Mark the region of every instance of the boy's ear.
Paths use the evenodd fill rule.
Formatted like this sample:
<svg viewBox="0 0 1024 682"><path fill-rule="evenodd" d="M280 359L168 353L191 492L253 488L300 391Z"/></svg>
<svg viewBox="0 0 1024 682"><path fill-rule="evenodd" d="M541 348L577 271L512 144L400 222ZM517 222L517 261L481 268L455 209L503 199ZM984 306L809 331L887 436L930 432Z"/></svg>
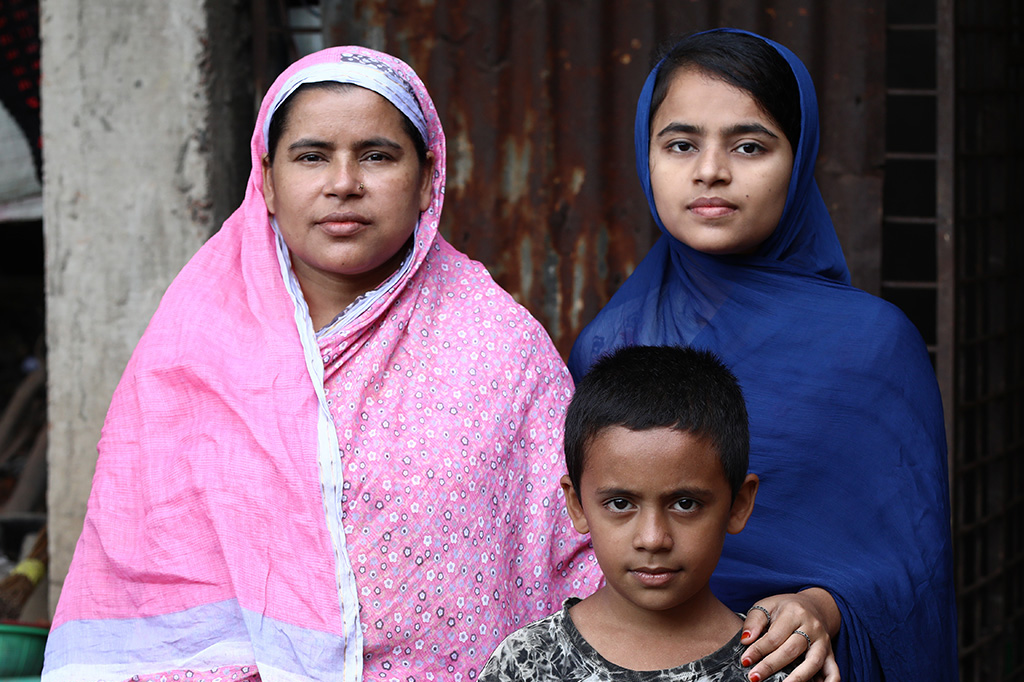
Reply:
<svg viewBox="0 0 1024 682"><path fill-rule="evenodd" d="M582 508L581 502L569 476L564 474L559 481L565 498L567 511L574 527L579 533L584 534L589 533L589 527Z"/></svg>
<svg viewBox="0 0 1024 682"><path fill-rule="evenodd" d="M756 474L748 474L744 480L732 504L729 521L727 527L727 533L736 534L743 530L753 510L759 480Z"/></svg>

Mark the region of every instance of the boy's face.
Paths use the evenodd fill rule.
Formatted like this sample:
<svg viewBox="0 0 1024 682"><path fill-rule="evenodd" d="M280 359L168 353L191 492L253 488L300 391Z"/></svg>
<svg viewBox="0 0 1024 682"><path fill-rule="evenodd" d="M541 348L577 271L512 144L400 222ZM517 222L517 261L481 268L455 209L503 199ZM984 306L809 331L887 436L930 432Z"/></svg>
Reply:
<svg viewBox="0 0 1024 682"><path fill-rule="evenodd" d="M616 609L664 611L712 597L708 583L719 558L726 533L737 533L743 528L752 509L757 486L757 476L748 475L735 501L716 449L705 440L689 433L667 428L633 431L617 425L602 430L587 447L578 498L567 476L561 480L570 516L577 531L591 534L596 557L604 573Z"/></svg>

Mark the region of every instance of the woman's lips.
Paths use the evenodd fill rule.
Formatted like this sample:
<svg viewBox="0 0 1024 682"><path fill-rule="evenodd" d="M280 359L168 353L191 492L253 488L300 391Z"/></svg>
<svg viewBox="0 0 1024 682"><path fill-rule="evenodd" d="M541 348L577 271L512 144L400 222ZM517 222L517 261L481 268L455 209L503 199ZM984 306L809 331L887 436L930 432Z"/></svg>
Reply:
<svg viewBox="0 0 1024 682"><path fill-rule="evenodd" d="M361 214L353 212L339 212L326 215L317 221L316 225L328 235L338 237L351 236L363 230L369 224L369 220Z"/></svg>
<svg viewBox="0 0 1024 682"><path fill-rule="evenodd" d="M702 197L692 202L687 206L688 210L697 215L706 218L718 218L726 216L736 211L738 207L732 203L720 198L706 198Z"/></svg>

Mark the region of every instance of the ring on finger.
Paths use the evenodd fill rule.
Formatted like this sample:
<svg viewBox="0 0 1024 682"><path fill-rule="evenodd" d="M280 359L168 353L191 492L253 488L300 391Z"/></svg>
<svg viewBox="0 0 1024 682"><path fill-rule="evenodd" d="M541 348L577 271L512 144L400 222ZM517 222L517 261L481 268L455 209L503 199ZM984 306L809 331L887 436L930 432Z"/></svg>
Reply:
<svg viewBox="0 0 1024 682"><path fill-rule="evenodd" d="M809 650L813 642L808 634L801 630L797 629L793 633L801 636L805 638L807 642L808 648Z"/></svg>
<svg viewBox="0 0 1024 682"><path fill-rule="evenodd" d="M771 615L769 611L765 607L758 605L751 606L751 610L758 610L764 613L767 619L769 626L771 622Z"/></svg>

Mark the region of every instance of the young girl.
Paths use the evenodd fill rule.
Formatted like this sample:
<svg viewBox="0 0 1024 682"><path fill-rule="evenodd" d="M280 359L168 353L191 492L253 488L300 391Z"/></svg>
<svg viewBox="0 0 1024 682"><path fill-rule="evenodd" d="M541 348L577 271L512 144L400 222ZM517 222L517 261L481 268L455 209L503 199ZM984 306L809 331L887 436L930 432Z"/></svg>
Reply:
<svg viewBox="0 0 1024 682"><path fill-rule="evenodd" d="M819 142L816 99L808 71L790 50L753 34L724 28L687 37L653 68L640 97L635 130L638 173L662 238L576 342L568 363L577 380L601 354L623 345L683 344L717 352L739 378L748 402L751 436L750 470L762 480L756 508L744 534L729 537L711 586L733 610L747 611L744 662L756 682L804 654L790 680L807 680L819 671L831 680L926 679L954 675L957 666L945 438L939 393L926 350L917 330L896 307L854 288L828 213L812 176Z"/></svg>

